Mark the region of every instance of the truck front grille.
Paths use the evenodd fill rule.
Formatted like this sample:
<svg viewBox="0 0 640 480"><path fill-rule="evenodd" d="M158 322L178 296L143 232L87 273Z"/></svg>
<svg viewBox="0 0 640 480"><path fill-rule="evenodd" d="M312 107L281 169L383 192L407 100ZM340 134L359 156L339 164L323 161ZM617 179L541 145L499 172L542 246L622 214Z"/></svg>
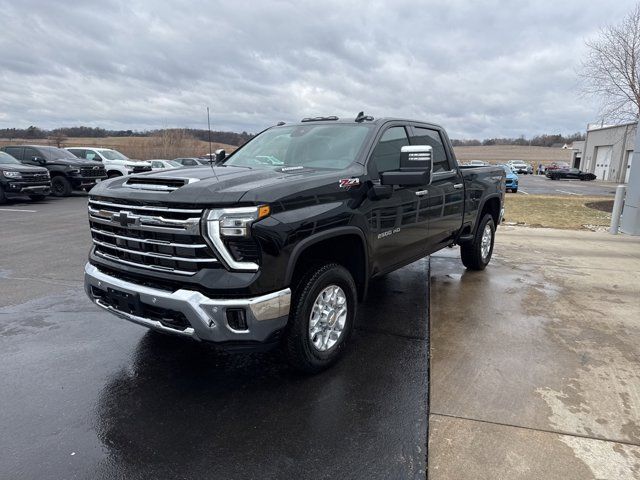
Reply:
<svg viewBox="0 0 640 480"><path fill-rule="evenodd" d="M22 181L28 183L45 183L50 181L50 178L48 174L43 172L42 173L38 172L37 173L29 172L21 172L22 177Z"/></svg>
<svg viewBox="0 0 640 480"><path fill-rule="evenodd" d="M85 167L80 167L80 176L82 177L97 178L106 177L106 171L103 166L99 166Z"/></svg>
<svg viewBox="0 0 640 480"><path fill-rule="evenodd" d="M160 206L138 205L119 200L115 202L90 198L88 206L90 225L95 255L126 265L151 270L169 272L182 275L193 275L203 268L218 268L220 263L203 238L200 231L200 222L202 215L202 209L191 209Z"/></svg>

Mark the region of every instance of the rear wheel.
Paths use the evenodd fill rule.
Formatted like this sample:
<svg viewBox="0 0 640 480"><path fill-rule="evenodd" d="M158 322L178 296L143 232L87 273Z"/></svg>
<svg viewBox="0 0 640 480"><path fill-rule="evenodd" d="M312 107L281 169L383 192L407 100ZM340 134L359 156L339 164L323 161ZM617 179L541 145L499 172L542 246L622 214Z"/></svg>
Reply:
<svg viewBox="0 0 640 480"><path fill-rule="evenodd" d="M53 195L57 197L65 197L70 195L72 191L72 188L70 183L65 177L57 175L51 179L51 190Z"/></svg>
<svg viewBox="0 0 640 480"><path fill-rule="evenodd" d="M516 189L512 189L512 193L517 193L518 192L518 188L514 188Z"/></svg>
<svg viewBox="0 0 640 480"><path fill-rule="evenodd" d="M490 262L493 250L495 234L495 224L493 218L490 214L485 214L480 223L472 242L466 243L461 245L461 259L463 264L467 269L474 270L483 270Z"/></svg>
<svg viewBox="0 0 640 480"><path fill-rule="evenodd" d="M333 263L314 265L304 274L293 294L291 310L283 344L288 361L294 368L309 373L319 372L334 363L341 355L350 336L355 319L357 295L354 281L349 271L340 265Z"/></svg>

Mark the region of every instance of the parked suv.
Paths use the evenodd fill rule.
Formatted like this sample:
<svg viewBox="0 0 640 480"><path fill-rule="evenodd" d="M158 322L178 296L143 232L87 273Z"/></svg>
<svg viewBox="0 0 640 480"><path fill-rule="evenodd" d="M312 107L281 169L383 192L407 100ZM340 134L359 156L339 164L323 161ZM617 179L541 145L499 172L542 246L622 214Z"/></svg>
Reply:
<svg viewBox="0 0 640 480"><path fill-rule="evenodd" d="M0 151L0 204L4 203L7 197L18 195L27 195L33 200L42 200L49 194L51 185L49 173L47 168L23 165L16 159L7 153Z"/></svg>
<svg viewBox="0 0 640 480"><path fill-rule="evenodd" d="M101 162L105 168L108 178L119 176L129 175L135 173L142 173L146 171L151 171L151 166L149 162L141 161L133 161L117 150L105 148L87 147L68 147L66 149L77 157L89 160Z"/></svg>
<svg viewBox="0 0 640 480"><path fill-rule="evenodd" d="M533 174L533 166L521 160L510 160L507 164L515 174Z"/></svg>
<svg viewBox="0 0 640 480"><path fill-rule="evenodd" d="M69 196L73 190L84 190L88 191L100 181L107 178L106 171L100 163L92 161L81 160L66 150L50 146L32 145L23 145L21 146L4 146L1 150L11 155L24 164L44 167L49 171L51 178L51 191L54 196Z"/></svg>

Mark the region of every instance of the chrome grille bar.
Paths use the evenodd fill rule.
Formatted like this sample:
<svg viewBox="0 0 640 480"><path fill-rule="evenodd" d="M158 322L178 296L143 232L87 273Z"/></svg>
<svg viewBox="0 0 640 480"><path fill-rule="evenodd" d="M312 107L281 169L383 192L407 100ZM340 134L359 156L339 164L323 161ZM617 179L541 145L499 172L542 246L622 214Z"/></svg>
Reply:
<svg viewBox="0 0 640 480"><path fill-rule="evenodd" d="M112 237L128 241L132 241L151 245L166 246L181 248L190 248L199 249L209 247L205 244L189 244L177 243L168 241L152 239L146 239L126 236L117 234L103 230L94 228L91 228L91 231L98 234Z"/></svg>
<svg viewBox="0 0 640 480"><path fill-rule="evenodd" d="M111 207L119 209L134 210L157 211L167 212L182 213L193 213L201 215L204 209L185 209L173 208L161 206L141 206L122 204L115 203L104 201L93 200L89 200L89 204L103 205L101 206Z"/></svg>
<svg viewBox="0 0 640 480"><path fill-rule="evenodd" d="M202 263L216 263L219 261L215 258L197 258L177 257L170 254L165 254L135 250L114 245L106 242L102 242L94 238L93 243L100 246L119 251L148 257L181 262Z"/></svg>
<svg viewBox="0 0 640 480"><path fill-rule="evenodd" d="M107 254L96 250L95 253L96 255L107 259L113 261L121 263L135 267L140 268L158 271L169 272L184 275L193 275L195 272L184 271L170 267L161 266L157 265L151 265L138 263L125 260L118 257L114 255Z"/></svg>

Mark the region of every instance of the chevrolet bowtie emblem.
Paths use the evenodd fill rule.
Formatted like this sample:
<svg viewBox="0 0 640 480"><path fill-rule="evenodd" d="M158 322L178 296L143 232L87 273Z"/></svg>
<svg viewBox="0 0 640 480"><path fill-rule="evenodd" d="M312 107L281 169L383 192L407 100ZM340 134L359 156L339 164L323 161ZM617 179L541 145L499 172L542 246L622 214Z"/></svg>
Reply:
<svg viewBox="0 0 640 480"><path fill-rule="evenodd" d="M122 226L125 227L130 225L134 225L139 224L140 220L139 216L127 211L114 212L111 217L112 221L117 222Z"/></svg>

